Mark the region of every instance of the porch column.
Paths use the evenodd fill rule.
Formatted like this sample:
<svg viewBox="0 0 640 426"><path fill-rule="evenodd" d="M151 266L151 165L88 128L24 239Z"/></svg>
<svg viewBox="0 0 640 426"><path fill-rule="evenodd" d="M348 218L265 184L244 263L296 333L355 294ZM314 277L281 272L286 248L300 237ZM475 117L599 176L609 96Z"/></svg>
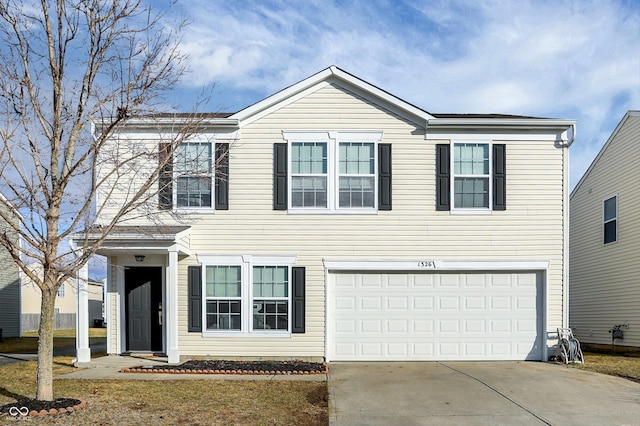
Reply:
<svg viewBox="0 0 640 426"><path fill-rule="evenodd" d="M167 347L168 363L180 363L180 355L178 345L178 305L177 301L178 297L178 250L175 244L168 249L168 265L166 277L166 298L165 302L166 308L166 321Z"/></svg>
<svg viewBox="0 0 640 426"><path fill-rule="evenodd" d="M89 346L89 324L88 301L88 265L86 264L77 272L76 289L76 362L83 363L89 363L91 360L91 350Z"/></svg>

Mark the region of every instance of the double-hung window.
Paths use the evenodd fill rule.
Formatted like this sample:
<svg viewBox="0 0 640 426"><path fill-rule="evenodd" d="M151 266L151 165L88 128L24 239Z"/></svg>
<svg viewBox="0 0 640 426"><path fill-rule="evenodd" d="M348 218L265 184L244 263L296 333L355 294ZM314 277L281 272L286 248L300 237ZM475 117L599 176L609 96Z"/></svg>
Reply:
<svg viewBox="0 0 640 426"><path fill-rule="evenodd" d="M214 332L244 334L258 333L269 334L280 334L292 332L292 267L295 258L290 256L250 256L202 256L203 264L203 297L204 332Z"/></svg>
<svg viewBox="0 0 640 426"><path fill-rule="evenodd" d="M229 210L229 143L215 143L200 141L183 142L176 146L169 143L159 143L159 158L160 170L158 178L159 184L158 200L159 208L163 210L169 210L178 209L183 211L207 213L216 210Z"/></svg>
<svg viewBox="0 0 640 426"><path fill-rule="evenodd" d="M242 313L242 295L241 266L236 266L211 265L205 268L206 326L207 330L241 330L242 322L241 311Z"/></svg>
<svg viewBox="0 0 640 426"><path fill-rule="evenodd" d="M296 142L291 144L291 169L292 173L291 182L291 203L292 207L300 207L327 208L328 178L328 146L327 142Z"/></svg>
<svg viewBox="0 0 640 426"><path fill-rule="evenodd" d="M289 328L289 310L290 305L289 296L290 292L289 287L289 268L286 266L254 266L252 276L253 296L252 305L253 309L252 316L252 330L282 330L287 331Z"/></svg>
<svg viewBox="0 0 640 426"><path fill-rule="evenodd" d="M179 208L212 208L212 202L213 177L212 170L212 150L211 143L199 142L183 143L176 148L174 164L174 169L176 176L176 195L175 193L176 205Z"/></svg>
<svg viewBox="0 0 640 426"><path fill-rule="evenodd" d="M375 147L374 143L354 142L341 142L339 145L339 153L338 157L339 167L338 173L339 201L339 208L375 208Z"/></svg>
<svg viewBox="0 0 640 426"><path fill-rule="evenodd" d="M485 143L455 143L453 149L453 204L455 209L474 208L481 208L488 209L490 206L489 202L490 198L490 171L489 144Z"/></svg>
<svg viewBox="0 0 640 426"><path fill-rule="evenodd" d="M335 132L320 131L318 132L284 132L284 137L288 142L288 154L287 164L282 164L282 160L275 158L274 169L274 198L281 201L273 203L276 209L287 209L294 212L314 211L319 212L363 212L390 209L391 173L390 145L379 144L383 132ZM379 184L379 167L384 169L384 176ZM277 169L282 169L280 180L277 174ZM385 204L378 201L381 196ZM276 148L276 158L279 152Z"/></svg>
<svg viewBox="0 0 640 426"><path fill-rule="evenodd" d="M617 212L618 208L617 203L617 196L613 196L603 201L603 221L604 227L603 240L604 244L609 244L617 241L617 218L618 214Z"/></svg>
<svg viewBox="0 0 640 426"><path fill-rule="evenodd" d="M493 210L506 210L506 146L502 144L497 144L490 141L472 140L468 141L454 141L449 144L436 144L436 210L444 211L476 213L489 213Z"/></svg>

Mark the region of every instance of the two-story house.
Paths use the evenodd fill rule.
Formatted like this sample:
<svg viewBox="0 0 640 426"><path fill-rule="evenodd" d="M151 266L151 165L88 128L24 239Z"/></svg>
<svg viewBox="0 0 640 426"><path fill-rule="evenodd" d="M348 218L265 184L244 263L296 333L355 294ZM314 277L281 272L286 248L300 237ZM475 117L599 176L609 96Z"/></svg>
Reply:
<svg viewBox="0 0 640 426"><path fill-rule="evenodd" d="M609 345L624 346L628 349L640 348L640 111L628 111L624 116L570 195L570 325L581 342L597 345Z"/></svg>
<svg viewBox="0 0 640 426"><path fill-rule="evenodd" d="M111 233L100 253L108 257L108 353L158 352L167 354L171 363L187 357L355 360L546 360L556 339L555 328L567 326L568 147L572 143L575 121L498 115L432 114L333 66L234 114L215 114L200 124L202 130L179 147L167 172L159 176L163 190L158 208L183 212L187 221L154 224L141 215L128 221ZM170 133L175 117L162 122L131 119L113 138L113 144L140 141L158 144L158 126ZM193 175L194 170L211 170L214 163L220 165L207 176ZM107 219L113 208L105 203L102 213Z"/></svg>

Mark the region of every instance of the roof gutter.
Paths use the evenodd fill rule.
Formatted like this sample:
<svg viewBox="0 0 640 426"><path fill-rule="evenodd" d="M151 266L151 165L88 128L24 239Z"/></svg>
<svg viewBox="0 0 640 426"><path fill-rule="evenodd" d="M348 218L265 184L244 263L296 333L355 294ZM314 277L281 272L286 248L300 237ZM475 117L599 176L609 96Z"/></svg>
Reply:
<svg viewBox="0 0 640 426"><path fill-rule="evenodd" d="M212 118L192 116L182 116L178 115L169 117L159 117L137 118L126 119L122 124L127 127L131 128L146 129L152 129L156 130L160 129L167 130L174 128L178 129L186 123L189 125L191 123L200 128L218 128L237 129L239 125L239 120L234 118ZM94 124L96 132L107 126L111 123L107 121L103 124L98 122Z"/></svg>
<svg viewBox="0 0 640 426"><path fill-rule="evenodd" d="M575 120L553 119L541 119L495 118L433 118L426 121L427 127L431 129L463 129L467 128L480 129L489 129L536 130L566 130L573 127L575 132Z"/></svg>

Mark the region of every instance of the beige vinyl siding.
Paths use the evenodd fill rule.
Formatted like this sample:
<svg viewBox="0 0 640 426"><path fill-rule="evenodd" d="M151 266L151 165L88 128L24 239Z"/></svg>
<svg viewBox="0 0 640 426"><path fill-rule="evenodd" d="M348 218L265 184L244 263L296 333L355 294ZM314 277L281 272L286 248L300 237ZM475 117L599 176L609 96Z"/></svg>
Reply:
<svg viewBox="0 0 640 426"><path fill-rule="evenodd" d="M194 226L191 236L191 251L203 254L297 254L297 265L307 267L307 332L286 338L204 338L198 333L187 333L186 286L179 287L179 344L182 355L239 356L321 357L324 352L325 277L322 259L399 259L550 260L549 281L548 331L563 325L563 168L566 150L555 148L552 141L494 140L507 145L507 210L486 215L459 215L435 211L435 142L425 140L424 129L334 86L329 86L241 129L241 139L232 147L230 163L230 209L204 217ZM272 210L272 178L273 142L283 142L282 130L360 130L384 130L383 142L393 145L393 210L374 214L296 214ZM180 264L180 282L186 282L186 261Z"/></svg>
<svg viewBox="0 0 640 426"><path fill-rule="evenodd" d="M628 323L629 328L624 330L624 339L616 341L616 345L640 346L640 114L630 116L605 147L596 162L573 193L571 198L570 241L570 324L578 338L583 342L599 344L611 344L611 334L607 331L617 324ZM617 242L603 245L603 201L615 194L618 198Z"/></svg>

